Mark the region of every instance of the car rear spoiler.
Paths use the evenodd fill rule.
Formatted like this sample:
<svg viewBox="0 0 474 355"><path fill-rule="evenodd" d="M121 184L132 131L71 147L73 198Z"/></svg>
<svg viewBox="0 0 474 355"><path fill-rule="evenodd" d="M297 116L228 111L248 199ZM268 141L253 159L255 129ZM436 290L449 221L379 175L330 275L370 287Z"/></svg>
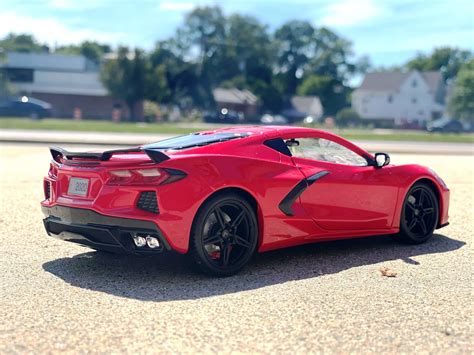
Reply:
<svg viewBox="0 0 474 355"><path fill-rule="evenodd" d="M61 157L68 160L81 159L87 160L91 160L108 161L113 155L118 154L123 154L143 152L146 153L151 160L156 163L160 163L166 160L170 159L169 156L158 150L150 149L139 147L124 149L109 150L107 151L95 153L91 152L70 152L60 147L50 147L50 151L53 159L58 162Z"/></svg>

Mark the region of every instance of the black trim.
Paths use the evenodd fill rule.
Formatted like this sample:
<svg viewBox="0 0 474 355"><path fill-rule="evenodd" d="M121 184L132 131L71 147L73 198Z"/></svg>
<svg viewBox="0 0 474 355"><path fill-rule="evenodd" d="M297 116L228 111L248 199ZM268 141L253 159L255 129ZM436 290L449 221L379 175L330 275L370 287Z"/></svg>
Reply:
<svg viewBox="0 0 474 355"><path fill-rule="evenodd" d="M445 227L449 225L451 223L447 222L443 224L439 224L436 228L436 229L440 229Z"/></svg>
<svg viewBox="0 0 474 355"><path fill-rule="evenodd" d="M156 191L144 191L140 193L139 198L136 205L137 208L151 213L158 214L159 214L158 204L157 199Z"/></svg>
<svg viewBox="0 0 474 355"><path fill-rule="evenodd" d="M170 159L169 156L158 150L149 149L147 148L143 148L143 150L155 163L159 163L164 161Z"/></svg>
<svg viewBox="0 0 474 355"><path fill-rule="evenodd" d="M165 249L170 252L171 248L160 229L159 229L154 222L134 219L113 217L103 215L91 210L60 206L48 207L42 206L42 211L46 217L43 221L46 230L49 235L58 239L72 242L90 247L97 250L103 250L118 253L141 254L155 254L161 252ZM138 233L151 234L158 238L163 247L155 249L143 248L136 248L132 239L132 233Z"/></svg>
<svg viewBox="0 0 474 355"><path fill-rule="evenodd" d="M167 172L169 175L169 177L159 185L165 185L182 179L186 177L187 175L186 173L180 170L176 169L167 168L163 168L163 170Z"/></svg>
<svg viewBox="0 0 474 355"><path fill-rule="evenodd" d="M265 140L264 145L265 145L272 149L277 151L283 154L291 157L292 155L288 147L282 138L277 138L273 139Z"/></svg>
<svg viewBox="0 0 474 355"><path fill-rule="evenodd" d="M329 174L329 171L321 171L313 175L300 181L284 198L279 204L279 208L285 215L293 217L294 213L291 207L297 198L310 186L319 179L328 174Z"/></svg>
<svg viewBox="0 0 474 355"><path fill-rule="evenodd" d="M378 152L374 154L374 158L372 163L375 168L381 168L389 164L390 164L390 158L389 154L381 152ZM378 166L377 163L377 157L378 155L382 155L385 156L385 161L383 165L382 166Z"/></svg>
<svg viewBox="0 0 474 355"><path fill-rule="evenodd" d="M95 153L93 152L70 152L60 147L53 146L55 147L50 147L50 150L53 160L59 162L58 158L63 157L68 160L77 159L85 159L105 161L109 160L115 154L123 154L141 152L145 152L155 163L159 163L164 161L170 159L167 155L160 151L146 148L138 147L129 148L125 149L118 149Z"/></svg>

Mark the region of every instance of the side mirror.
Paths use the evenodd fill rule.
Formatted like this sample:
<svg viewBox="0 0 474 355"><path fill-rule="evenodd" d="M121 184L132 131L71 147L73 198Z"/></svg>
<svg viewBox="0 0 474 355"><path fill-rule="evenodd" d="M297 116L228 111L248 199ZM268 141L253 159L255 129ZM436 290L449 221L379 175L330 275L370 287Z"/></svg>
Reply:
<svg viewBox="0 0 474 355"><path fill-rule="evenodd" d="M384 166L388 165L390 162L390 156L386 153L375 153L375 167L377 168L381 168Z"/></svg>

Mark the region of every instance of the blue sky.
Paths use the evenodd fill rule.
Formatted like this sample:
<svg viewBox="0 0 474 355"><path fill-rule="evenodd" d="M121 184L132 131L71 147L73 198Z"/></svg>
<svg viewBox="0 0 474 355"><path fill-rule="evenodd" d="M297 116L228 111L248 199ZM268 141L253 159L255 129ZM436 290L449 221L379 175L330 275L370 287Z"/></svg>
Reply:
<svg viewBox="0 0 474 355"><path fill-rule="evenodd" d="M435 47L448 45L474 50L474 1L464 0L418 0L270 0L239 0L229 1L203 0L199 1L183 0L176 1L128 0L34 0L28 1L2 0L0 4L0 38L9 32L24 32L34 34L38 39L51 45L71 43L77 43L85 39L149 48L153 47L154 41L168 38L182 22L185 14L198 5L220 5L226 14L237 12L254 16L272 29L291 19L308 20L316 26L326 25L353 42L353 48L356 55L368 55L375 66L388 66L402 63L419 51L428 53Z"/></svg>

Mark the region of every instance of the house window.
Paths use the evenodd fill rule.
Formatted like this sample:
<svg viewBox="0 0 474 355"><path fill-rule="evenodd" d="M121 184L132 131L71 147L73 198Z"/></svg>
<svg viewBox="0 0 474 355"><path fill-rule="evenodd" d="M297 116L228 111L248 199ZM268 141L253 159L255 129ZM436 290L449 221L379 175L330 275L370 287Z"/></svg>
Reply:
<svg viewBox="0 0 474 355"><path fill-rule="evenodd" d="M417 98L415 97L413 97L411 101L412 101L413 104L416 104L417 102Z"/></svg>
<svg viewBox="0 0 474 355"><path fill-rule="evenodd" d="M389 95L387 99L389 103L392 103L393 101L393 96L391 95Z"/></svg>
<svg viewBox="0 0 474 355"><path fill-rule="evenodd" d="M415 78L412 82L412 87L417 87L417 81Z"/></svg>
<svg viewBox="0 0 474 355"><path fill-rule="evenodd" d="M9 68L7 69L6 70L6 74L8 78L11 82L28 83L34 82L33 81L33 70L31 69L15 68Z"/></svg>

